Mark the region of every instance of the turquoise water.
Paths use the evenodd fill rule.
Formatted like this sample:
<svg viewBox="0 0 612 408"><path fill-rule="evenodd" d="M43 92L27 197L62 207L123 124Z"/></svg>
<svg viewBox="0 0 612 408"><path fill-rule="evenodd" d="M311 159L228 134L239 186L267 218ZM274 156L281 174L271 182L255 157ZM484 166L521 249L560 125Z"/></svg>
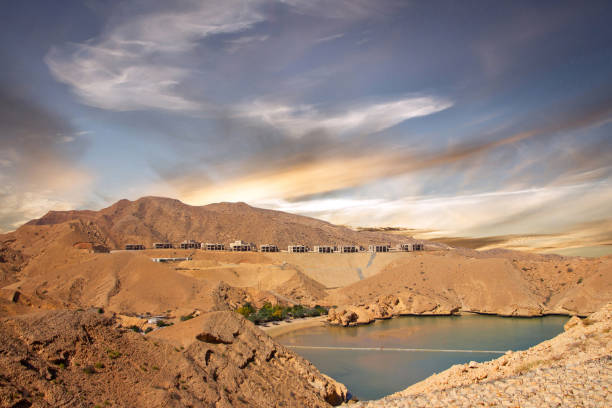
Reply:
<svg viewBox="0 0 612 408"><path fill-rule="evenodd" d="M467 315L463 316L439 316L433 317L407 316L376 322L370 325L345 328L333 326L310 328L289 333L275 338L282 344L289 346L317 346L374 348L378 350L357 350L293 349L299 354L311 361L320 371L345 384L351 393L362 400L376 399L405 388L453 365L474 361L486 361L500 357L498 353L474 353L427 351L391 351L384 348L434 349L439 350L487 350L491 351L522 350L551 338L563 331L563 326L568 318L563 316L549 316L537 318L508 318L492 316Z"/></svg>

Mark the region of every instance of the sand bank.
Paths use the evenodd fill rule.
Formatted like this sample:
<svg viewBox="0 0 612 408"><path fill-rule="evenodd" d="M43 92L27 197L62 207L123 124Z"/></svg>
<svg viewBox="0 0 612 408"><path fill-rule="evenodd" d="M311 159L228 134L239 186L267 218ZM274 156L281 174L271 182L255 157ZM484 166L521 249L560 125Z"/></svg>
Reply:
<svg viewBox="0 0 612 408"><path fill-rule="evenodd" d="M268 326L258 326L270 336L275 337L297 330L306 328L322 326L325 325L326 316L320 316L316 317L310 317L295 319L288 321L282 321L277 324L268 323Z"/></svg>

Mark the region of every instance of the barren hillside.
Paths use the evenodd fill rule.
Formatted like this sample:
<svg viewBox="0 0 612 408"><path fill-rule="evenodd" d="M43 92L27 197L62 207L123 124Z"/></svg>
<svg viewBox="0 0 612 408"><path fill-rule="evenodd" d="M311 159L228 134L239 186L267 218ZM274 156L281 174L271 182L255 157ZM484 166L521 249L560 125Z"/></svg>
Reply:
<svg viewBox="0 0 612 408"><path fill-rule="evenodd" d="M411 238L404 238L380 232L359 232L312 218L281 212L256 208L243 203L220 203L203 206L191 206L174 199L155 197L145 197L135 201L121 200L109 207L98 211L52 211L39 219L30 221L27 225L53 225L72 220L80 220L91 227L100 231L101 237L110 247L119 248L130 242L142 243L149 247L155 242L178 242L188 239L194 239L199 241L227 243L239 239L258 244L271 243L284 247L291 244L299 243L308 245L333 244L341 243L356 244L412 242Z"/></svg>
<svg viewBox="0 0 612 408"><path fill-rule="evenodd" d="M347 392L344 386L323 375L310 363L277 343L236 313L230 312L211 313L160 331L155 338L116 328L114 318L91 311L49 311L0 320L0 406L13 407L103 406L178 407L214 406L219 408L284 406L289 407L328 407L330 403L336 405L345 400ZM180 343L173 339L180 336Z"/></svg>

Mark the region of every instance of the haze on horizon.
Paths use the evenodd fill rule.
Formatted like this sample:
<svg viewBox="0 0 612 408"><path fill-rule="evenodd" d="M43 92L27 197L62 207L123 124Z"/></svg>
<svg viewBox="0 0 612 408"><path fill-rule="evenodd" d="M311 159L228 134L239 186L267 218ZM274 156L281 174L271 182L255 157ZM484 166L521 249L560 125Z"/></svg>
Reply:
<svg viewBox="0 0 612 408"><path fill-rule="evenodd" d="M0 232L10 231L52 209L100 209L122 198L134 199L147 195L170 196L195 206L220 201L244 201L255 206L301 214L352 226L390 226L416 229L419 237L469 237L483 247L504 247L577 255L612 254L612 24L612 4L607 1L481 1L253 0L115 1L99 0L53 2L28 0L3 4L1 15L2 74L0 78Z"/></svg>

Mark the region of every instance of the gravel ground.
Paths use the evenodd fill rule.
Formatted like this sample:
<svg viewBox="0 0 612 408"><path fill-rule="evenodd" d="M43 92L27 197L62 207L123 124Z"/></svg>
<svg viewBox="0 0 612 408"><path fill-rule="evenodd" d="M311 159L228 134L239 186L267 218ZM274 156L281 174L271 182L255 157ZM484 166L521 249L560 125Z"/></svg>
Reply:
<svg viewBox="0 0 612 408"><path fill-rule="evenodd" d="M407 396L391 396L375 401L364 401L350 406L367 408L382 407L512 407L530 408L553 407L612 407L612 356L607 356L578 364L566 366L565 365L536 369L508 378L461 387Z"/></svg>

